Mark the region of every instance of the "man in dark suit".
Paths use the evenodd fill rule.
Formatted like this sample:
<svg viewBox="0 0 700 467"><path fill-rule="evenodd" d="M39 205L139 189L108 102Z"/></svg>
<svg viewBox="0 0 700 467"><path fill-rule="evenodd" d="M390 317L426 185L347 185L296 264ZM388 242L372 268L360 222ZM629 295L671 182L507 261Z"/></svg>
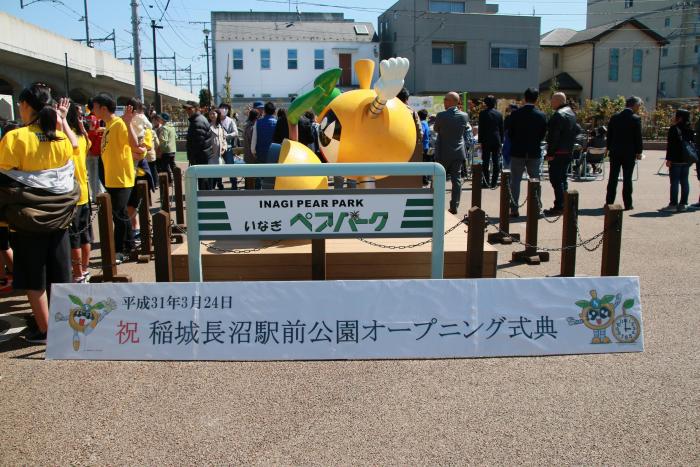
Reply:
<svg viewBox="0 0 700 467"><path fill-rule="evenodd" d="M562 215L564 206L564 193L568 188L567 175L572 158L573 147L580 130L576 120L576 115L568 104L564 93L558 92L551 96L551 106L554 111L548 122L547 143L547 154L546 159L549 163L549 178L554 191L555 197L553 208L544 210L544 214L548 216Z"/></svg>
<svg viewBox="0 0 700 467"><path fill-rule="evenodd" d="M511 217L519 217L518 207L521 181L523 172L527 170L528 177L532 179L539 179L541 170L542 158L541 144L546 135L547 121L545 114L534 107L540 92L535 88L528 88L524 94L525 105L512 112L504 128L508 131L511 147L511 192L512 196L511 203Z"/></svg>
<svg viewBox="0 0 700 467"><path fill-rule="evenodd" d="M468 115L457 108L459 101L459 95L455 92L450 92L444 98L444 105L446 110L437 114L434 126L437 135L437 141L435 157L436 161L443 165L452 183L452 188L449 212L453 214L457 213L461 195L461 188L460 169L466 157L464 135L468 125Z"/></svg>
<svg viewBox="0 0 700 467"><path fill-rule="evenodd" d="M481 146L482 154L483 176L485 181L493 189L497 184L500 168L500 157L504 131L504 123L502 114L495 109L497 102L495 96L489 95L483 100L487 108L479 113L478 136L478 141ZM493 166L492 176L489 178L489 163L492 162Z"/></svg>
<svg viewBox="0 0 700 467"><path fill-rule="evenodd" d="M636 162L641 159L643 149L641 120L638 115L642 102L639 97L633 96L626 99L626 108L620 112L612 116L608 125L607 144L610 160L610 173L607 187L606 204L614 204L616 195L619 174L621 169L623 173L623 199L625 210L633 209L632 193L633 189L632 177Z"/></svg>

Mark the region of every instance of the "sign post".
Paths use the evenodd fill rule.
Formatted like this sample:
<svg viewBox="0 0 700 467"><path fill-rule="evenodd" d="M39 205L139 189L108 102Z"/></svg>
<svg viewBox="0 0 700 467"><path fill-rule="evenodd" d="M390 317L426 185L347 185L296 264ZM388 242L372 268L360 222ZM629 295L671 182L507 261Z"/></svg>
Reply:
<svg viewBox="0 0 700 467"><path fill-rule="evenodd" d="M441 165L433 163L374 163L370 164L307 164L289 165L273 164L192 166L186 173L187 222L188 262L190 282L202 282L202 272L200 239L299 239L432 237L432 255L431 278L442 278L444 267L444 204L445 172ZM376 176L383 175L429 175L433 177L433 189L339 190L293 190L197 191L198 178L249 177L337 176L338 175Z"/></svg>

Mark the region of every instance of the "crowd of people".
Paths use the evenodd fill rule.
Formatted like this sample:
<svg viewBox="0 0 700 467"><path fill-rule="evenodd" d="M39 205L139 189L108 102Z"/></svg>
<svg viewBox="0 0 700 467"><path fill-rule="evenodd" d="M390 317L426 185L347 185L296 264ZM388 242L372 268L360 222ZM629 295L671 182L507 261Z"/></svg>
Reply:
<svg viewBox="0 0 700 467"><path fill-rule="evenodd" d="M551 96L552 115L548 118L537 106L540 91L529 87L523 94L523 106L509 104L505 117L496 109L497 101L492 95L484 99L485 109L479 113L476 131L482 157L483 183L490 188L496 188L502 165L510 171L511 217L518 218L521 180L525 172L530 179L540 179L544 163L548 165L548 177L554 193L553 207L542 210L545 216L561 215L570 173L590 172L594 174L601 173L603 161L607 155L610 162L610 170L604 204L613 204L616 198L620 173L623 181L622 198L625 210L633 210L633 175L637 162L643 155L642 126L640 114L642 100L635 96L627 97L624 109L612 116L607 126L600 126L587 132L578 124L576 114L564 93L558 92ZM445 111L437 114L433 128L436 138L433 147L428 139L423 149L443 165L452 184L450 212L456 213L459 205L464 164L471 139L472 130L467 114L461 110L460 95L452 91L444 97ZM673 124L668 131L666 165L669 169L670 189L670 203L662 210L683 212L688 209L690 167L696 163L700 144L700 118L693 132L690 111L678 108Z"/></svg>
<svg viewBox="0 0 700 467"><path fill-rule="evenodd" d="M48 320L48 303L51 283L88 282L95 195L106 192L111 200L117 263L123 262L134 249L141 234L136 213L140 202L134 185L143 180L154 191L157 174L165 173L172 182L178 135L170 115L147 109L139 99L130 99L119 116L116 101L108 94L98 94L88 101L87 109L64 98L54 99L48 86L37 83L20 92L17 106L21 123L8 122L3 126L0 143L0 236L0 293L18 289L26 291L36 322L36 329L25 337L30 342L45 343ZM479 114L476 140L467 114L462 109L459 93L451 92L444 97L445 110L431 117L426 110L411 111L416 125L416 144L413 158L442 163L452 184L450 212L458 212L467 151L478 143L481 150L485 185L497 187L502 166L511 170L511 216L517 216L522 174L539 179L546 160L555 203L545 214L560 214L576 144L583 132L564 94L555 92L550 101L554 112L549 119L537 108L538 90L526 89L522 106L509 105L504 119L493 96L485 98L485 109ZM277 163L281 141L290 136L285 108L277 108L273 102L254 102L242 123L228 104L204 108L191 101L182 106L188 118L186 149L189 164ZM610 160L610 175L605 203L615 202L619 172L623 174L622 198L626 209L632 209L632 172L642 153L640 98L629 97L625 109L612 117L607 127L595 128L586 144L592 171L597 172L607 152ZM666 209L684 211L688 206L690 166L697 161L696 139L700 133L692 129L690 112L680 108L668 133L667 163L670 175L670 203ZM315 114L309 111L299 121L297 137L324 161L320 143L322 139ZM241 187L236 176L228 179L199 179L199 190L272 188L268 180L246 179ZM353 180L335 177L334 188L353 187ZM404 88L397 97L408 104L409 92Z"/></svg>

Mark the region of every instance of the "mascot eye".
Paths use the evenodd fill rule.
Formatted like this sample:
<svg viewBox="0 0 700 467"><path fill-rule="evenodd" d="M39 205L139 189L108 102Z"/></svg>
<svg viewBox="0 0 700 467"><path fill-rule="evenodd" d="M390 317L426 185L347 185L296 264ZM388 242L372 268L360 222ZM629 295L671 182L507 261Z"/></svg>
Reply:
<svg viewBox="0 0 700 467"><path fill-rule="evenodd" d="M599 313L600 313L600 317L603 319L606 319L610 317L609 309L608 311L606 308L602 308Z"/></svg>
<svg viewBox="0 0 700 467"><path fill-rule="evenodd" d="M589 321L592 321L598 318L598 311L596 310L589 310L588 313L588 317Z"/></svg>

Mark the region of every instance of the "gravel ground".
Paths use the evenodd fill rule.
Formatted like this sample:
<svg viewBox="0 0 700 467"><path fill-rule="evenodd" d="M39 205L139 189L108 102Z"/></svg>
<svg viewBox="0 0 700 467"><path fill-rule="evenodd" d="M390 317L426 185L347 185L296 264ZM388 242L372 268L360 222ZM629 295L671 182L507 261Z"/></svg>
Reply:
<svg viewBox="0 0 700 467"><path fill-rule="evenodd" d="M624 214L621 275L640 275L646 344L644 353L550 357L447 360L254 363L220 362L102 362L44 361L44 347L27 345L19 338L0 343L0 395L5 421L0 427L0 465L65 464L121 464L144 465L256 463L261 464L651 464L700 465L700 353L697 278L700 255L697 239L700 211L672 215L657 212L668 200L668 177L655 175L662 153L652 151L640 165L640 179L635 185L635 210ZM600 181L570 184L581 193L581 230L585 239L601 231L605 183ZM511 265L508 260L515 246L499 246L499 277L531 277L553 275L559 272L559 254L539 266ZM578 249L577 273L596 276L600 269L600 249L591 253ZM557 246L561 240L561 224L540 223L540 245ZM26 301L19 295L0 300L0 312L26 318ZM121 270L140 282L153 280L153 264L128 264ZM497 216L498 191L484 193L486 212ZM552 190L546 181L543 189L545 207L551 203ZM698 183L692 178L691 199L697 201ZM465 211L471 193L465 191L461 211ZM512 229L525 233L522 221Z"/></svg>

